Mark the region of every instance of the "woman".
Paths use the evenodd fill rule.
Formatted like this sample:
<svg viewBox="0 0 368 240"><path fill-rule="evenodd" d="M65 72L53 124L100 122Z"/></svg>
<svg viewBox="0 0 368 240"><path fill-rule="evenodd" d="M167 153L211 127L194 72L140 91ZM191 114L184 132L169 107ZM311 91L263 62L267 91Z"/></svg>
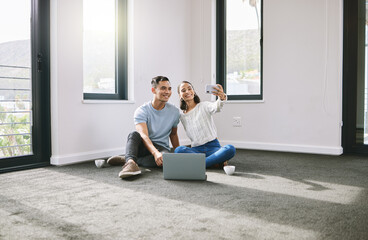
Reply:
<svg viewBox="0 0 368 240"><path fill-rule="evenodd" d="M221 85L217 84L212 94L218 97L217 102L200 102L200 99L195 92L191 82L183 81L178 87L178 91L180 98L180 109L184 111L180 115L180 119L183 125L187 135L191 141L191 147L180 146L175 149L175 153L206 153L206 167L210 167L216 164L226 164L225 162L232 158L235 154L235 149L233 145L228 145L221 147L217 137L216 129L212 115L217 112L220 112L227 98Z"/></svg>

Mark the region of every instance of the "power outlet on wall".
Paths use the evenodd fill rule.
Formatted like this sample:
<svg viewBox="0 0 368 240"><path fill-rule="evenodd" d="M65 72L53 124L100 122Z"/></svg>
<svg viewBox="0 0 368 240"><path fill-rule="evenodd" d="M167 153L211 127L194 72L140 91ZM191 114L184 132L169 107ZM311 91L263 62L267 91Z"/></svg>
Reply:
<svg viewBox="0 0 368 240"><path fill-rule="evenodd" d="M241 127L242 125L241 121L241 117L233 117L233 127Z"/></svg>

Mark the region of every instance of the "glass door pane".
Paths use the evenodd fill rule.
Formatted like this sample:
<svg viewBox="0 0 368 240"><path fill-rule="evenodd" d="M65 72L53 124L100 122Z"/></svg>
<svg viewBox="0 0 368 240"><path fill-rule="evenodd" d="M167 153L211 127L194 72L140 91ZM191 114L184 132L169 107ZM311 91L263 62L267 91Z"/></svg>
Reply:
<svg viewBox="0 0 368 240"><path fill-rule="evenodd" d="M261 47L260 43L261 35L261 0L227 0L226 9L226 90L228 95L257 95L261 94Z"/></svg>
<svg viewBox="0 0 368 240"><path fill-rule="evenodd" d="M31 57L31 0L19 0L15 1L11 0L2 0L0 3L0 97L0 158L5 158L19 156L32 155L32 80Z"/></svg>
<svg viewBox="0 0 368 240"><path fill-rule="evenodd" d="M84 93L116 93L115 66L115 44L116 46L115 37L115 13L116 11L115 6L116 0L83 0L83 66L84 88Z"/></svg>

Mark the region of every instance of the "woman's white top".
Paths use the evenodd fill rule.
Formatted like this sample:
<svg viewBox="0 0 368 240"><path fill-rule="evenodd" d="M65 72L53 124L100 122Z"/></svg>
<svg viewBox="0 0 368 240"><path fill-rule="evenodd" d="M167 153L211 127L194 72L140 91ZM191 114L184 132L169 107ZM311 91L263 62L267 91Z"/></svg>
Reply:
<svg viewBox="0 0 368 240"><path fill-rule="evenodd" d="M216 102L209 102L207 101L198 103L192 110L187 113L180 113L180 120L183 125L187 135L191 141L191 147L194 147L202 145L217 138L217 132L212 115L217 112L220 112L226 100L222 102L219 97Z"/></svg>

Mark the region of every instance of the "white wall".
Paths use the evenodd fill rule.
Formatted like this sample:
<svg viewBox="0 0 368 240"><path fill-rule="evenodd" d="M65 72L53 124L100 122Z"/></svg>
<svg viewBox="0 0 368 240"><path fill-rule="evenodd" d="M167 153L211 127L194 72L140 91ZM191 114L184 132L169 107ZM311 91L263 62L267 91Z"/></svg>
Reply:
<svg viewBox="0 0 368 240"><path fill-rule="evenodd" d="M342 73L342 1L330 0L264 0L264 11L263 40L264 44L263 65L264 102L254 102L228 103L225 107L222 114L218 114L215 119L218 127L218 135L222 144L233 144L239 148L287 151L327 154L341 154L341 120L342 98L341 93ZM196 1L192 9L199 10L204 1L206 6L201 14L205 16L204 26L200 26L202 21L193 22L193 39L192 43L193 55L192 59L200 59L192 64L199 66L203 64L200 55L205 55L203 71L192 68L192 79L197 80L196 85L201 84L202 75L206 77L208 83L211 77L208 65L214 57L214 53L210 54L208 47L201 42L200 32L205 29L210 29L210 24L207 19L211 12L210 6L215 1L207 0L203 1ZM243 127L232 127L232 119L236 116L242 118ZM207 34L211 34L206 31L205 40L209 43ZM198 49L203 49L202 53L198 53Z"/></svg>
<svg viewBox="0 0 368 240"><path fill-rule="evenodd" d="M204 85L214 80L214 74L213 9L214 0L134 0L134 11L131 11L133 22L131 38L130 81L134 84L133 103L83 103L82 15L82 0L51 0L52 22L51 36L52 132L52 163L56 165L88 160L123 153L126 136L134 129L132 116L135 109L144 102L152 98L149 82L151 78L157 75L165 75L169 77L174 89L171 102L178 105L177 84L183 80L192 81L202 100L210 100L209 96L203 94ZM240 148L337 154L341 154L341 55L342 34L341 29L341 1L331 0L264 0L264 102L228 103L221 114L215 117L220 141L224 144L231 143ZM232 127L232 116L242 116L243 127L239 128ZM181 143L187 143L186 135L180 127Z"/></svg>
<svg viewBox="0 0 368 240"><path fill-rule="evenodd" d="M130 5L134 3L134 11L130 12L134 24L131 33L130 51L133 51L130 60L134 67L129 80L134 86L134 93L130 95L130 100L135 103L83 103L83 77L82 26L83 0L51 0L51 7L51 43L52 125L52 154L51 163L57 165L82 161L124 153L126 137L134 129L133 118L133 112L141 104L152 99L150 84L152 77L159 75L169 76L173 86L177 86L179 81L186 80L190 72L190 14L190 1L184 0L129 0ZM177 104L178 98L175 90L171 102Z"/></svg>

